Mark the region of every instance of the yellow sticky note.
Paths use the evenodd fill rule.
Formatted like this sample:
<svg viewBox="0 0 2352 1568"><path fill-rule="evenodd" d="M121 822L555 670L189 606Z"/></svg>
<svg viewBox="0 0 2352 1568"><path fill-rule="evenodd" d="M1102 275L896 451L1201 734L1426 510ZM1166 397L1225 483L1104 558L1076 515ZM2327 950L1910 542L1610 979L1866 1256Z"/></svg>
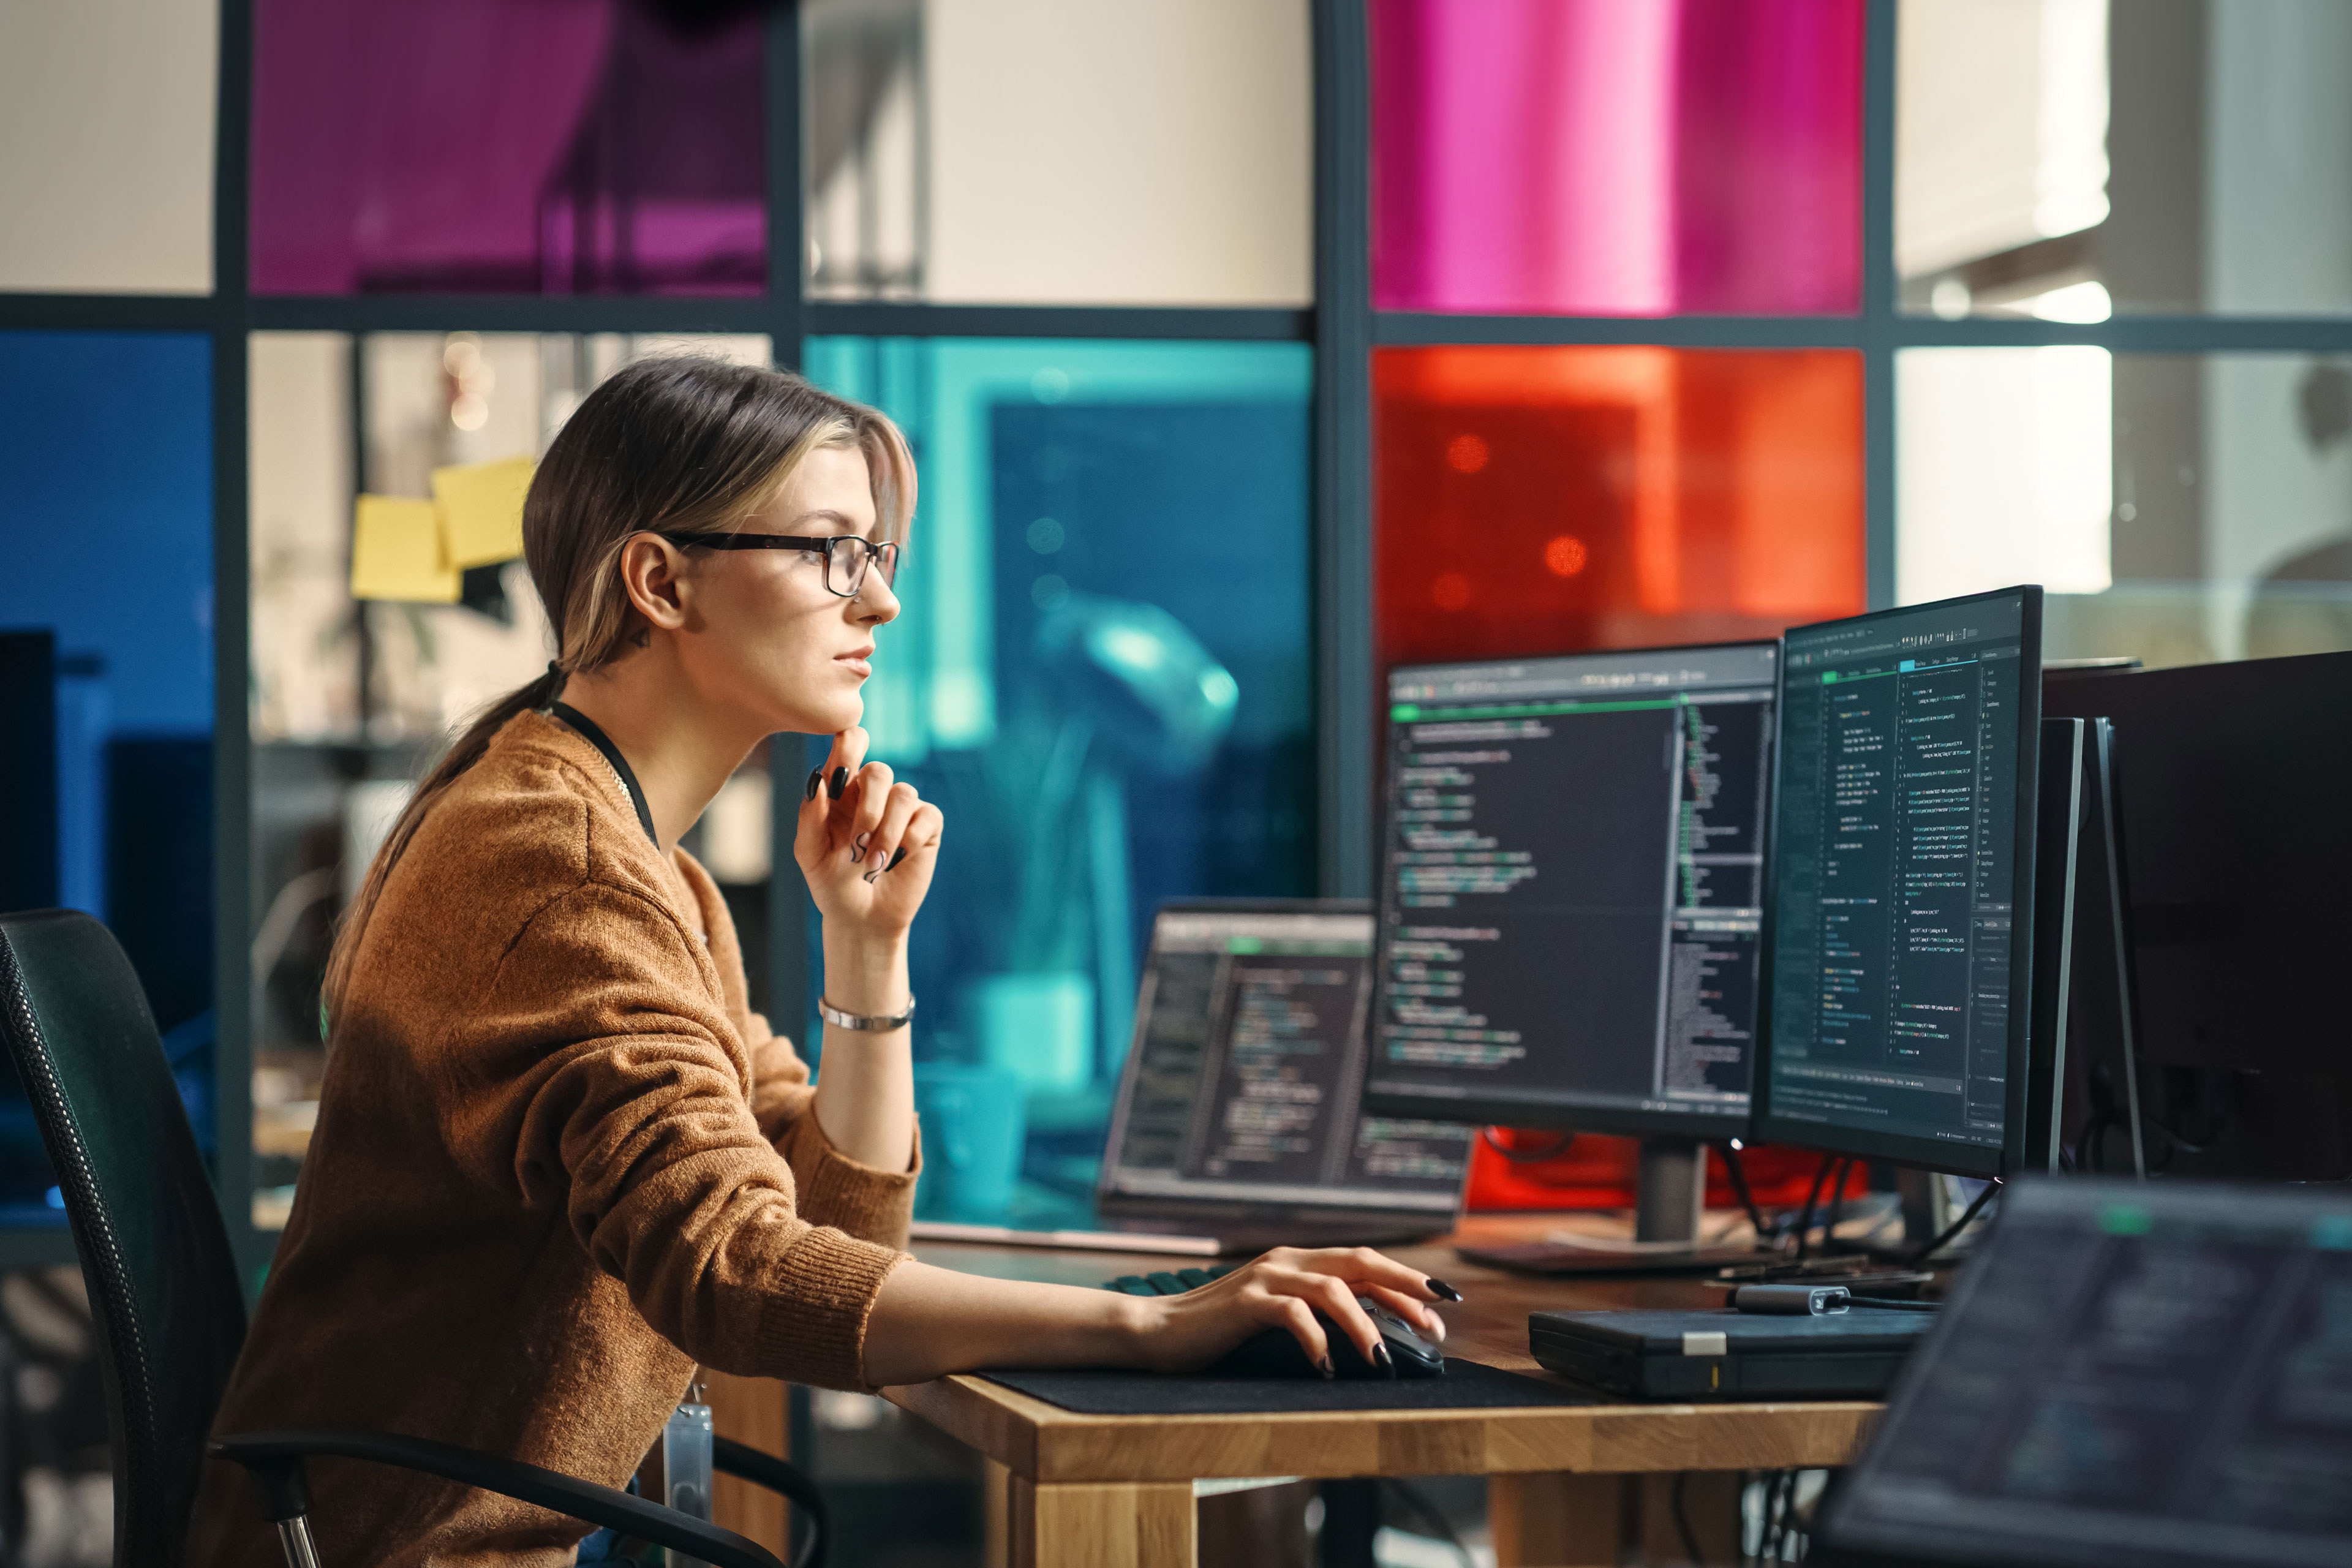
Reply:
<svg viewBox="0 0 2352 1568"><path fill-rule="evenodd" d="M358 498L355 511L351 590L356 599L456 603L460 598L460 573L445 557L437 504L430 500L362 494Z"/></svg>
<svg viewBox="0 0 2352 1568"><path fill-rule="evenodd" d="M434 469L431 479L435 499L442 510L444 535L449 563L460 570L514 559L523 553L522 525L523 502L535 465L530 458L520 457L501 461Z"/></svg>

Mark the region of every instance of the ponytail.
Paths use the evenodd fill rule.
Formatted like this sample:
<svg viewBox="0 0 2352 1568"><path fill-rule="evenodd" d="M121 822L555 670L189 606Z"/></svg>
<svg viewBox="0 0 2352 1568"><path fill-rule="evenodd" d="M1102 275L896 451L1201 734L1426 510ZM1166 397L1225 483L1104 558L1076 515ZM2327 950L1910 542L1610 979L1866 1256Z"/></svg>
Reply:
<svg viewBox="0 0 2352 1568"><path fill-rule="evenodd" d="M322 1022L331 1022L346 987L360 933L380 897L383 884L435 801L485 754L494 736L521 712L546 710L559 698L566 679L559 661L551 661L545 673L484 708L443 753L415 788L389 829L344 920L339 925L324 976Z"/></svg>

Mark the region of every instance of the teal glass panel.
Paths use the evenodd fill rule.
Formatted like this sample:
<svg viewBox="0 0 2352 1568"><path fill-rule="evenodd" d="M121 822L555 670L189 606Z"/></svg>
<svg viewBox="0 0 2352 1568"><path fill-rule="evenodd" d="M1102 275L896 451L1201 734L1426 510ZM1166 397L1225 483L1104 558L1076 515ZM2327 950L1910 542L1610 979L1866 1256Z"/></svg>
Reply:
<svg viewBox="0 0 2352 1568"><path fill-rule="evenodd" d="M809 341L804 368L822 385L882 407L904 426L919 464L919 501L899 589L903 616L880 633L865 718L877 754L943 807L950 826L939 879L914 931L914 973L927 1151L924 1214L1054 1225L1084 1222L1117 1074L1129 1045L1138 967L1155 905L1176 896L1305 896L1314 884L1309 542L1309 352L1305 345L834 338ZM992 1135L1011 1105L1026 1119L1023 1143ZM1020 1179L1006 1196L1001 1164L1019 1151Z"/></svg>

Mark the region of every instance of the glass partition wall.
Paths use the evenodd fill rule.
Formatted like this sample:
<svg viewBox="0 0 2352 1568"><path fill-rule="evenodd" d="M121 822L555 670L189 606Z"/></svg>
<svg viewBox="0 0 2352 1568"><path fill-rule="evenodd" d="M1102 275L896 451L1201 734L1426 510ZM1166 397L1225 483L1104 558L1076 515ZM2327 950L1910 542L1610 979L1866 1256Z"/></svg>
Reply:
<svg viewBox="0 0 2352 1568"><path fill-rule="evenodd" d="M0 20L0 522L16 552L0 591L0 686L14 747L0 907L63 903L104 916L132 955L256 1285L299 1185L323 1067L318 987L334 923L415 773L465 714L544 667L546 618L513 554L439 547L436 474L512 486L589 389L632 358L676 348L793 368L897 417L922 466L921 510L868 696L875 748L955 821L914 952L927 1215L1083 1225L1150 909L1161 897L1370 892L1380 680L1391 662L1768 636L1786 625L2032 579L2050 588L2050 653L2168 664L2352 647L2352 14L2336 0L85 0ZM814 742L779 735L749 758L689 840L727 893L760 1006L785 1033L814 1038L814 914L778 841ZM793 1406L848 1538L937 1546L977 1539L971 1457L864 1395L821 1393ZM23 1103L0 1084L0 1268L73 1258ZM1621 1196L1631 1160L1584 1139L1574 1168L1474 1163L1473 1202L1539 1206Z"/></svg>
<svg viewBox="0 0 2352 1568"><path fill-rule="evenodd" d="M544 665L544 616L510 557L354 578L359 499L413 521L443 469L520 473L588 389L630 358L675 347L796 368L901 420L924 469L902 621L887 634L870 699L877 751L949 805L960 826L918 943L919 1056L940 1084L996 1074L1026 1129L1001 1218L1082 1217L1148 911L1161 896L1369 890L1376 683L1388 661L1715 638L2029 578L2051 588L2051 652L2167 663L2352 647L2352 124L2336 91L2352 36L2335 0L1497 0L1470 10L1441 0L808 1L780 6L509 0L219 0L127 32L113 0L5 24L0 140L0 352L20 400L1 510L31 549L0 631L48 637L23 687L53 732L57 868L31 892L105 913L142 964L250 1262L264 1265L299 1170L318 1082L317 984L329 935L389 811L454 721ZM696 836L743 926L758 997L782 1030L810 1033L813 913L772 846L805 747L782 736L751 759ZM38 1171L0 1154L0 1250L64 1258ZM68 101L50 80L103 57L105 92Z"/></svg>

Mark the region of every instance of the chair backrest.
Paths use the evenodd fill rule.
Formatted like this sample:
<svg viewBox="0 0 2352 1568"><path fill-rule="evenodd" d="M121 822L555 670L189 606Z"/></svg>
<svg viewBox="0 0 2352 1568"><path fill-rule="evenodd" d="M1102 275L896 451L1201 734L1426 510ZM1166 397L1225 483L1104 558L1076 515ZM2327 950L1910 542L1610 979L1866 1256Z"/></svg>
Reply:
<svg viewBox="0 0 2352 1568"><path fill-rule="evenodd" d="M84 913L49 910L0 916L0 1034L25 1086L58 1180L88 1287L109 1405L115 1489L115 1562L173 1568L181 1561L206 1436L246 1330L245 1310L226 1230L137 975L106 928Z"/></svg>

